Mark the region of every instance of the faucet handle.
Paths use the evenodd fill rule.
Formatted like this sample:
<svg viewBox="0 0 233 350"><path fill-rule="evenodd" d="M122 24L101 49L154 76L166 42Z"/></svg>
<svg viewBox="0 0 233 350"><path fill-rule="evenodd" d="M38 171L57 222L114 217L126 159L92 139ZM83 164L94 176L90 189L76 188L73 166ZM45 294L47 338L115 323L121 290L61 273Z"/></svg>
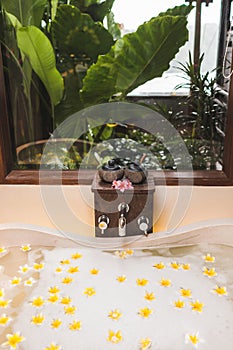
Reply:
<svg viewBox="0 0 233 350"><path fill-rule="evenodd" d="M149 221L148 217L144 216L140 216L138 219L138 225L140 230L144 232L145 236L148 236L148 231L147 233L149 226Z"/></svg>
<svg viewBox="0 0 233 350"><path fill-rule="evenodd" d="M109 223L109 220L108 215L107 217L104 213L103 215L99 216L98 221L98 226L101 231L101 234L104 234L104 232L107 228Z"/></svg>

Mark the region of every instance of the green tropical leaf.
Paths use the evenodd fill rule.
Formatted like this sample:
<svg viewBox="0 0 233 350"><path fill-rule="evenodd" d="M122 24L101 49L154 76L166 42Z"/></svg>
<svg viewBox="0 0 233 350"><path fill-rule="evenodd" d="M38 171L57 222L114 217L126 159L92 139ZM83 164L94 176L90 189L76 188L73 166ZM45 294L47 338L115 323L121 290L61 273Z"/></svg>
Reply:
<svg viewBox="0 0 233 350"><path fill-rule="evenodd" d="M71 0L70 5L73 5L77 7L80 11L84 13L88 13L92 18L94 21L98 21L103 22L104 17L108 14L109 14L112 8L113 4L115 0L108 0L100 2L97 0L86 2L88 1L82 0Z"/></svg>
<svg viewBox="0 0 233 350"><path fill-rule="evenodd" d="M51 0L51 18L53 21L56 15L58 4L58 0Z"/></svg>
<svg viewBox="0 0 233 350"><path fill-rule="evenodd" d="M79 9L74 6L66 5L62 5L58 8L56 17L52 24L52 31L55 41L60 53L65 53L73 55L83 61L87 60L96 61L98 55L107 53L113 44L113 39L110 33L105 29L101 23L95 23L88 14L82 14Z"/></svg>
<svg viewBox="0 0 233 350"><path fill-rule="evenodd" d="M57 71L55 63L55 57L54 53L53 48L49 40L41 30L34 26L30 26L28 27L22 27L17 30L17 39L18 45L20 49L29 60L32 67L35 72L39 77L45 86L53 104L55 105L59 103L63 95L64 86L63 85L63 79L59 72Z"/></svg>
<svg viewBox="0 0 233 350"><path fill-rule="evenodd" d="M194 7L195 6L189 5L190 6L182 5L180 6L176 6L173 8L166 10L168 11L162 12L158 15L161 16L168 16L166 15L173 16L185 16L189 15L189 14Z"/></svg>
<svg viewBox="0 0 233 350"><path fill-rule="evenodd" d="M125 35L122 39L119 39L107 54L99 57L97 63L90 67L84 80L81 94L85 104L90 104L108 101L114 95L119 95L124 98L128 93L144 83L156 77L160 77L169 67L170 61L174 58L180 47L184 45L188 38L187 21L186 16L158 16L145 23L138 28L136 32Z"/></svg>
<svg viewBox="0 0 233 350"><path fill-rule="evenodd" d="M13 15L14 15L23 26L33 25L38 26L40 25L43 14L47 0L1 0L1 3L4 10Z"/></svg>

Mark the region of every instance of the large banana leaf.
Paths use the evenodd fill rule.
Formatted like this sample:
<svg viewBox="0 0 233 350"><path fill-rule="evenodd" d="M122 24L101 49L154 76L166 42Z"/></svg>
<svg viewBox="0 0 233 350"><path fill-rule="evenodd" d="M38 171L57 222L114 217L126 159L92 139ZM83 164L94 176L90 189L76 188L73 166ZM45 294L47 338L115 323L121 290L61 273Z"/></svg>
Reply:
<svg viewBox="0 0 233 350"><path fill-rule="evenodd" d="M110 52L103 56L99 56L97 63L90 67L84 80L81 95L85 105L94 104L108 101L114 95L119 95L124 98L128 93L149 80L162 75L169 67L170 61L174 58L180 47L184 45L188 38L187 21L186 16L177 16L178 8L175 6L175 16L168 15L164 15L153 18L139 27L137 31L126 35L115 43ZM185 8L182 5L181 10L182 15ZM192 9L186 6L187 9L186 14Z"/></svg>
<svg viewBox="0 0 233 350"><path fill-rule="evenodd" d="M33 69L39 77L45 86L53 104L55 105L59 103L63 95L64 86L63 85L63 79L62 77L56 68L55 61L55 57L53 48L49 40L41 30L34 26L20 27L16 32L18 45L21 51L29 58L31 65Z"/></svg>
<svg viewBox="0 0 233 350"><path fill-rule="evenodd" d="M43 14L47 0L1 0L1 4L3 8L4 9L9 13L15 16L18 20L23 26L32 25L38 26L40 25Z"/></svg>
<svg viewBox="0 0 233 350"><path fill-rule="evenodd" d="M113 39L110 33L99 23L95 23L91 17L87 14L82 14L78 8L68 5L61 5L58 9L55 19L52 24L52 32L60 53L71 54L81 59L90 58L95 62L99 54L104 54L109 51L109 50L113 44Z"/></svg>

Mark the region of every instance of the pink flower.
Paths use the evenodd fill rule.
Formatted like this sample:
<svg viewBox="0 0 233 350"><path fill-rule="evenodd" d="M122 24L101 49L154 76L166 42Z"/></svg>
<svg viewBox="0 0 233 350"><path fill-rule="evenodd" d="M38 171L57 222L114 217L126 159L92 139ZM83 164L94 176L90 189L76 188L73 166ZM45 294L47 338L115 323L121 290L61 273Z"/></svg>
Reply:
<svg viewBox="0 0 233 350"><path fill-rule="evenodd" d="M115 180L112 182L112 186L114 189L118 189L121 191L119 192L124 192L127 188L127 190L129 189L133 189L132 183L127 179L123 179L125 180L120 181L122 180Z"/></svg>

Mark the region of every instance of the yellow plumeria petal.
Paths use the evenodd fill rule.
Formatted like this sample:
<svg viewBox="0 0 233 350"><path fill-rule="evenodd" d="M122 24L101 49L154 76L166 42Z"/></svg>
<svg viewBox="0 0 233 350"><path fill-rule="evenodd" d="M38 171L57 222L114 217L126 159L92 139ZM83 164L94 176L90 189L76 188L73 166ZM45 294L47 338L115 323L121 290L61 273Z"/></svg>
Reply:
<svg viewBox="0 0 233 350"><path fill-rule="evenodd" d="M60 289L56 286L52 286L54 287L50 287L48 291L49 293L54 294L61 292L60 291Z"/></svg>
<svg viewBox="0 0 233 350"><path fill-rule="evenodd" d="M19 266L19 268L18 272L24 274L25 274L32 269L31 268L31 267L28 266L28 264L26 264L22 266Z"/></svg>
<svg viewBox="0 0 233 350"><path fill-rule="evenodd" d="M64 298L63 296L60 302L61 304L65 305L69 305L71 303L72 299L69 297L64 296Z"/></svg>
<svg viewBox="0 0 233 350"><path fill-rule="evenodd" d="M63 271L62 267L58 266L60 267L58 267L55 269L55 273L61 273Z"/></svg>
<svg viewBox="0 0 233 350"><path fill-rule="evenodd" d="M26 286L31 287L35 282L36 284L36 280L34 278L30 277L30 278L24 281L24 286Z"/></svg>
<svg viewBox="0 0 233 350"><path fill-rule="evenodd" d="M12 301L13 300L0 299L0 308L7 308Z"/></svg>
<svg viewBox="0 0 233 350"><path fill-rule="evenodd" d="M171 285L171 280L170 279L166 279L162 278L159 283L160 283L161 286L166 287L170 287Z"/></svg>
<svg viewBox="0 0 233 350"><path fill-rule="evenodd" d="M32 306L39 308L44 305L45 301L43 298L44 297L39 296L38 297L34 297L31 303Z"/></svg>
<svg viewBox="0 0 233 350"><path fill-rule="evenodd" d="M72 332L73 331L79 330L78 331L81 329L81 325L82 325L81 321L76 321L77 320L73 321L73 322L69 324L69 328Z"/></svg>
<svg viewBox="0 0 233 350"><path fill-rule="evenodd" d="M179 299L178 300L174 302L174 306L179 309L184 308L185 304L185 302Z"/></svg>
<svg viewBox="0 0 233 350"><path fill-rule="evenodd" d="M190 270L191 266L190 268L190 264L182 264L183 271L184 270Z"/></svg>
<svg viewBox="0 0 233 350"><path fill-rule="evenodd" d="M146 300L151 301L155 300L155 296L153 292L150 293L146 291L146 293L144 297Z"/></svg>
<svg viewBox="0 0 233 350"><path fill-rule="evenodd" d="M77 253L72 254L71 258L75 260L78 259L82 258L82 254L81 254L77 252Z"/></svg>
<svg viewBox="0 0 233 350"><path fill-rule="evenodd" d="M164 263L163 262L157 263L152 266L155 267L157 269L162 270L160 269L165 269L166 267Z"/></svg>
<svg viewBox="0 0 233 350"><path fill-rule="evenodd" d="M0 326L5 326L12 320L10 316L9 318L5 313L3 314L1 314L0 317Z"/></svg>
<svg viewBox="0 0 233 350"><path fill-rule="evenodd" d="M215 270L215 268L210 268L210 269L206 267L203 267L203 275L204 275L210 278L217 276L217 274Z"/></svg>
<svg viewBox="0 0 233 350"><path fill-rule="evenodd" d="M209 252L207 255L203 256L203 260L204 258L205 262L209 262L214 263L215 261L215 257L210 255Z"/></svg>
<svg viewBox="0 0 233 350"><path fill-rule="evenodd" d="M181 265L175 261L173 262L171 262L170 265L174 270L177 270L181 268Z"/></svg>
<svg viewBox="0 0 233 350"><path fill-rule="evenodd" d="M84 294L88 296L92 296L96 294L96 292L94 288L90 287L88 288L86 288L83 293Z"/></svg>
<svg viewBox="0 0 233 350"><path fill-rule="evenodd" d="M34 263L33 268L35 271L38 271L43 269L44 267L44 263L42 262L40 263Z"/></svg>
<svg viewBox="0 0 233 350"><path fill-rule="evenodd" d="M140 339L140 350L146 350L150 348L152 344L152 342L150 338L144 338Z"/></svg>
<svg viewBox="0 0 233 350"><path fill-rule="evenodd" d="M12 277L14 278L10 280L10 284L15 286L20 284L22 280L22 278L20 277L14 276L16 277Z"/></svg>
<svg viewBox="0 0 233 350"><path fill-rule="evenodd" d="M31 322L31 323L36 325L40 325L44 322L45 318L45 316L41 313L33 316L32 315Z"/></svg>
<svg viewBox="0 0 233 350"><path fill-rule="evenodd" d="M60 262L61 265L66 265L70 264L70 260L69 259L65 259L61 261Z"/></svg>
<svg viewBox="0 0 233 350"><path fill-rule="evenodd" d="M7 251L6 247L4 246L0 246L0 254L6 253Z"/></svg>
<svg viewBox="0 0 233 350"><path fill-rule="evenodd" d="M68 276L66 278L65 276L62 280L62 283L65 284L71 284L73 282L73 278L72 278Z"/></svg>
<svg viewBox="0 0 233 350"><path fill-rule="evenodd" d="M115 254L117 256L122 259L123 259L127 258L127 254L126 251L116 251Z"/></svg>
<svg viewBox="0 0 233 350"><path fill-rule="evenodd" d="M198 300L191 302L190 304L192 308L192 310L200 313L203 311L204 303L202 303Z"/></svg>
<svg viewBox="0 0 233 350"><path fill-rule="evenodd" d="M228 294L227 290L225 286L216 286L213 290L213 292L219 295L228 295Z"/></svg>
<svg viewBox="0 0 233 350"><path fill-rule="evenodd" d="M185 341L186 343L190 343L196 348L198 347L199 343L203 342L203 340L199 338L199 332L195 333L189 333L185 335Z"/></svg>
<svg viewBox="0 0 233 350"><path fill-rule="evenodd" d="M122 337L121 331L113 332L115 331L109 330L107 341L111 342L112 343L116 344L122 341L123 338Z"/></svg>
<svg viewBox="0 0 233 350"><path fill-rule="evenodd" d="M4 288L1 288L0 291L0 298L3 298L5 294Z"/></svg>
<svg viewBox="0 0 233 350"><path fill-rule="evenodd" d="M138 311L139 316L144 317L142 318L147 318L152 314L153 310L152 310L147 307L143 308Z"/></svg>
<svg viewBox="0 0 233 350"><path fill-rule="evenodd" d="M192 297L192 291L190 289L186 289L182 288L180 290L180 295L183 297L188 297L188 298Z"/></svg>
<svg viewBox="0 0 233 350"><path fill-rule="evenodd" d="M122 315L122 313L117 309L114 310L109 312L108 317L112 319L113 320L118 320Z"/></svg>
<svg viewBox="0 0 233 350"><path fill-rule="evenodd" d="M25 244L27 245L22 245L20 249L21 251L26 252L30 251L32 249L30 244Z"/></svg>
<svg viewBox="0 0 233 350"><path fill-rule="evenodd" d="M54 319L51 323L51 328L56 329L60 327L62 323L63 322L59 319Z"/></svg>
<svg viewBox="0 0 233 350"><path fill-rule="evenodd" d="M6 342L1 345L6 346L8 346L12 349L16 349L19 343L20 343L24 340L26 339L24 337L20 335L20 332L17 332L13 334L7 334L7 342Z"/></svg>
<svg viewBox="0 0 233 350"><path fill-rule="evenodd" d="M126 279L127 279L125 275L120 275L122 276L118 276L116 279L117 281L121 283L126 281Z"/></svg>
<svg viewBox="0 0 233 350"><path fill-rule="evenodd" d="M45 350L61 350L61 346L54 343L51 343L49 346L44 349Z"/></svg>
<svg viewBox="0 0 233 350"><path fill-rule="evenodd" d="M94 268L90 270L90 274L95 275L97 275L99 272L99 270L95 268Z"/></svg>
<svg viewBox="0 0 233 350"><path fill-rule="evenodd" d="M77 266L70 266L68 270L67 271L68 273L73 274L79 272L79 267Z"/></svg>
<svg viewBox="0 0 233 350"><path fill-rule="evenodd" d="M59 296L56 294L51 294L48 299L48 302L52 303L56 303L59 299Z"/></svg>
<svg viewBox="0 0 233 350"><path fill-rule="evenodd" d="M136 281L137 285L140 286L144 286L148 284L148 280L143 278L141 279L137 278Z"/></svg>
<svg viewBox="0 0 233 350"><path fill-rule="evenodd" d="M69 315L73 315L77 309L77 307L75 306L69 306L71 305L64 307L64 310L65 314Z"/></svg>
<svg viewBox="0 0 233 350"><path fill-rule="evenodd" d="M132 256L134 254L134 250L130 249L128 249L125 251L127 255Z"/></svg>

